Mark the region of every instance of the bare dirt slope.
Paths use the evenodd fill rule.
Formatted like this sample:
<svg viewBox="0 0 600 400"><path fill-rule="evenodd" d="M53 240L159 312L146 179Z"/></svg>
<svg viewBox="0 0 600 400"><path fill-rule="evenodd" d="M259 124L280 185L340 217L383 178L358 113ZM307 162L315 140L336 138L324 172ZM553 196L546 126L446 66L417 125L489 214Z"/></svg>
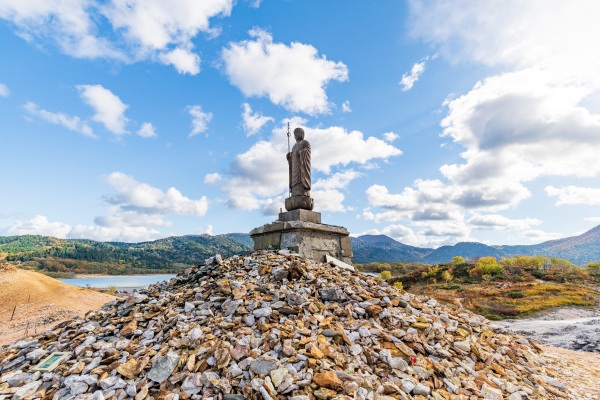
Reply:
<svg viewBox="0 0 600 400"><path fill-rule="evenodd" d="M72 286L36 272L9 268L4 264L5 268L0 268L0 346L11 342L24 336L42 332L59 322L77 316L82 316L90 310L96 309L115 297L92 290Z"/></svg>

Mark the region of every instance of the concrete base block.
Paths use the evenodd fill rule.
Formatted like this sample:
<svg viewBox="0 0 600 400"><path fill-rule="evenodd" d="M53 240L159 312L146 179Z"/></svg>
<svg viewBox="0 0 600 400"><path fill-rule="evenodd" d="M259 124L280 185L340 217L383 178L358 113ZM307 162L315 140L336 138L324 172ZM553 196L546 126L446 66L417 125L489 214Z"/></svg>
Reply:
<svg viewBox="0 0 600 400"><path fill-rule="evenodd" d="M353 254L350 243L349 232L345 228L336 226L298 220L291 220L287 221L277 221L254 229L249 233L254 242L254 250L279 249L288 249L310 259L320 262L324 262L327 254L350 265ZM311 212L306 210L295 210L291 212L281 214L290 214L297 211L304 212ZM320 213L311 213L318 214L320 219Z"/></svg>
<svg viewBox="0 0 600 400"><path fill-rule="evenodd" d="M321 213L302 209L298 209L296 210L279 213L278 221L285 221L283 222L292 221L299 221L310 222L320 224L321 222Z"/></svg>

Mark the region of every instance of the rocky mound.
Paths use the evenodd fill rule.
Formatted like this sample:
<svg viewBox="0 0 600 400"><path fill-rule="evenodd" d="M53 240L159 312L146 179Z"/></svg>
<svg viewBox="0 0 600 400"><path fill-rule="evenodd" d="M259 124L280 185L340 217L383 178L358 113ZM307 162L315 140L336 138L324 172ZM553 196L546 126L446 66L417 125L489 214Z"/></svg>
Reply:
<svg viewBox="0 0 600 400"><path fill-rule="evenodd" d="M548 399L573 397L564 386L552 377L553 372L539 364L539 347L522 338L496 333L485 318L469 312L446 307L429 298L409 294L348 268L319 264L284 253L258 253L249 257L213 258L205 266L190 268L169 282L152 286L141 293L112 301L98 311L88 313L85 319L66 322L32 340L18 342L0 350L0 398L87 399L226 399L399 399ZM52 372L34 372L29 369L51 352L69 352L70 358Z"/></svg>

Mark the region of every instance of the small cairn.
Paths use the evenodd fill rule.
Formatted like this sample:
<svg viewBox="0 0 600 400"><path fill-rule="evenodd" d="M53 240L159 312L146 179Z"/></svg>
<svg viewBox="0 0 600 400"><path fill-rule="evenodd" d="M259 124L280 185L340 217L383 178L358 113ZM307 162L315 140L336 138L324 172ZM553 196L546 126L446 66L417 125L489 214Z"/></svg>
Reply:
<svg viewBox="0 0 600 400"><path fill-rule="evenodd" d="M89 400L128 399L143 400L213 399L224 400L261 399L325 400L334 399L386 400L397 399L496 399L500 400L577 398L556 377L557 373L544 366L539 346L521 337L496 332L482 316L441 304L430 298L407 293L346 266L311 261L285 251L269 252L263 251L246 257L238 256L224 259L218 255L207 260L206 265L189 268L170 281L154 285L138 293L112 301L81 319L67 321L42 334L0 349L0 399L84 399ZM52 372L33 371L33 366L53 352L67 352L69 357Z"/></svg>

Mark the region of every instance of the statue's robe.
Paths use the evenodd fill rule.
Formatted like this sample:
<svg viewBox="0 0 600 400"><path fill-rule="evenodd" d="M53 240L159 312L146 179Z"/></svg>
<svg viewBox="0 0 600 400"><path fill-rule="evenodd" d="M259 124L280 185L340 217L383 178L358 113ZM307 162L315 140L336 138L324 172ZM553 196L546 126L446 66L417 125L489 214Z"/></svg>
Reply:
<svg viewBox="0 0 600 400"><path fill-rule="evenodd" d="M311 150L310 143L305 140L299 140L293 147L291 153L291 157L288 157L289 169L289 188L290 186L292 196L305 196L310 197L311 181Z"/></svg>

